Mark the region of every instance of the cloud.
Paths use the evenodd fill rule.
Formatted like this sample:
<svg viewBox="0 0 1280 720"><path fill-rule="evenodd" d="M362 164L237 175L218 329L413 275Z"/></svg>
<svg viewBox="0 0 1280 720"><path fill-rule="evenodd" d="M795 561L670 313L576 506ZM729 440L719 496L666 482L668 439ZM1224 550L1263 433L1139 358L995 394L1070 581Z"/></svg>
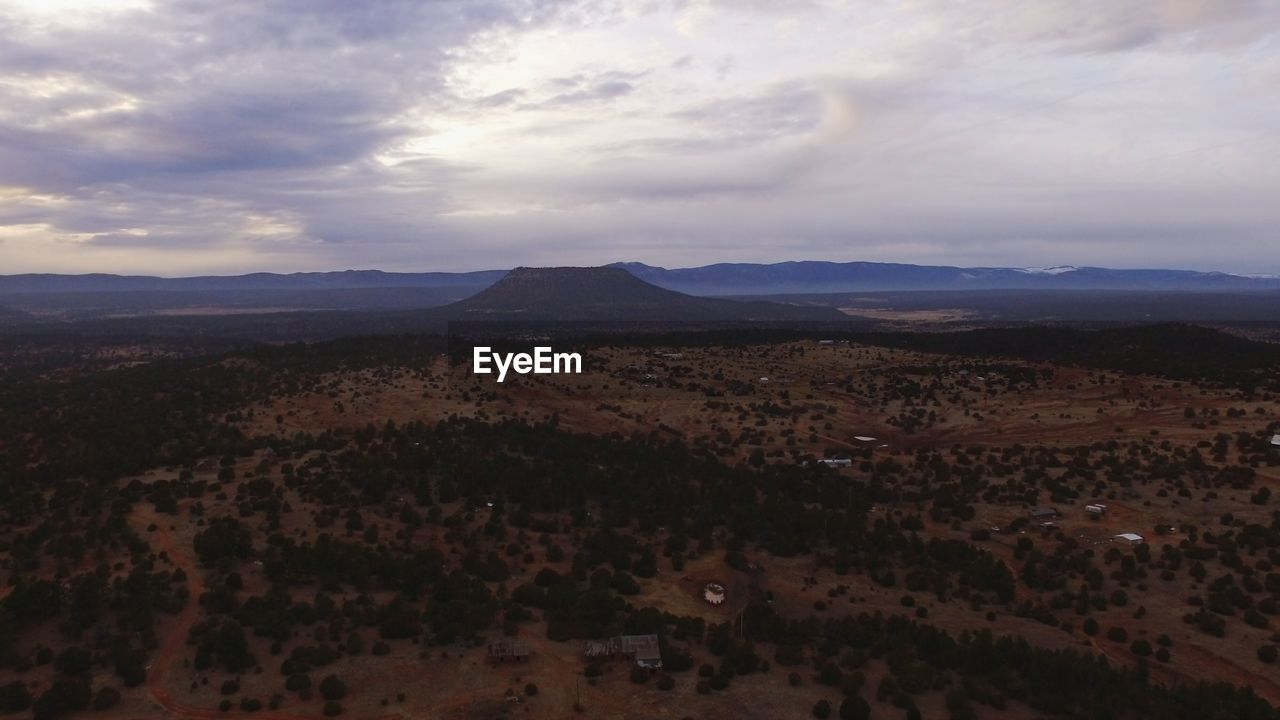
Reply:
<svg viewBox="0 0 1280 720"><path fill-rule="evenodd" d="M631 259L663 264L816 258L991 264L1163 265L1280 273L1280 211L1272 199L1280 172L1268 159L1280 152L1275 53L1280 5L1269 0L1069 0L1015 1L662 0L641 5L600 0L384 0L176 0L137 7L106 3L70 13L0 6L0 266L11 272L43 269L174 273L383 267L389 269L469 269L529 263L575 264Z"/></svg>

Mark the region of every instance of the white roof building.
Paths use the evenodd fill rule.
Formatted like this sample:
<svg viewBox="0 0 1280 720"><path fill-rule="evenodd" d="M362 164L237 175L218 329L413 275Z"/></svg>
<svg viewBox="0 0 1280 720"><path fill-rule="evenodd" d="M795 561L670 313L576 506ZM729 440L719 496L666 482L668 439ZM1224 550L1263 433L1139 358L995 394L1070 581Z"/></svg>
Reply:
<svg viewBox="0 0 1280 720"><path fill-rule="evenodd" d="M1271 442L1272 447L1280 447L1280 434L1277 434L1272 436Z"/></svg>
<svg viewBox="0 0 1280 720"><path fill-rule="evenodd" d="M1124 542L1131 545L1143 544L1144 540L1141 535L1134 533L1122 533L1115 536L1116 541Z"/></svg>

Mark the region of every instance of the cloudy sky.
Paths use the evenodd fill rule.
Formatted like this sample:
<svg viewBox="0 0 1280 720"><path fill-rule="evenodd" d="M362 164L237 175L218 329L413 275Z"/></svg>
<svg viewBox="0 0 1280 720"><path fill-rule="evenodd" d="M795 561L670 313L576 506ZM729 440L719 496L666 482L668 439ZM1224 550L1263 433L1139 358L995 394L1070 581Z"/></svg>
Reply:
<svg viewBox="0 0 1280 720"><path fill-rule="evenodd" d="M672 267L728 261L873 260L962 265L1168 267L1280 274L1280 1L1261 0L0 0L0 272L126 272L168 275L336 269L453 270L634 260Z"/></svg>

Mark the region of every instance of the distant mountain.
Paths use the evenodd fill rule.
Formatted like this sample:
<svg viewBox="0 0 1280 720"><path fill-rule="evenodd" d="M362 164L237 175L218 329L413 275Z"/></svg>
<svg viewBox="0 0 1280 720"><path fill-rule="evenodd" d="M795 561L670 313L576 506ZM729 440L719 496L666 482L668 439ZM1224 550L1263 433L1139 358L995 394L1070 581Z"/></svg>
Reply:
<svg viewBox="0 0 1280 720"><path fill-rule="evenodd" d="M834 309L759 301L739 301L696 297L657 287L620 268L600 267L556 267L552 268L516 268L490 287L469 298L433 311L451 320L470 321L678 321L844 321L846 317Z"/></svg>
<svg viewBox="0 0 1280 720"><path fill-rule="evenodd" d="M335 310L387 311L435 308L475 295L506 277L508 285L533 280L504 271L399 273L368 270L171 278L100 274L78 275L33 274L0 276L0 305L14 312L0 313L0 320L10 324L115 317ZM801 261L772 264L735 263L671 269L636 263L615 263L604 287L585 288L595 293L628 291L621 272L651 285L647 296L632 287L637 302L650 304L634 314L653 314L659 307L675 307L670 297L661 300L650 291L660 289L701 297L798 296L777 299L782 305L759 306L753 311L763 316L807 317L815 311L795 309L800 305L825 305L814 296L849 293L935 291L1088 291L1236 293L1254 291L1280 291L1280 277L1171 270L1120 270L1070 266L1035 268L967 268L886 263ZM625 315L617 306L637 303L619 299L600 304L598 315ZM553 313L557 317L595 312L569 301ZM722 309L685 307L688 313L715 316ZM584 277L572 282L595 282Z"/></svg>
<svg viewBox="0 0 1280 720"><path fill-rule="evenodd" d="M72 275L40 274L0 275L0 295L40 293L175 291L312 290L325 290L379 288L470 287L478 290L493 283L505 274L505 269L459 273L438 272L416 273L396 273L377 270L348 270L337 272L317 272L282 274L261 273L233 276L203 276L179 278L101 274Z"/></svg>
<svg viewBox="0 0 1280 720"><path fill-rule="evenodd" d="M611 266L625 269L637 277L660 287L703 296L821 293L865 291L1026 289L1031 290L1147 290L1173 291L1194 290L1280 290L1280 278L1177 270L1116 270L1092 267L1006 268L968 268L887 263L798 261L772 264L717 264L693 268L669 269L637 263L616 263Z"/></svg>

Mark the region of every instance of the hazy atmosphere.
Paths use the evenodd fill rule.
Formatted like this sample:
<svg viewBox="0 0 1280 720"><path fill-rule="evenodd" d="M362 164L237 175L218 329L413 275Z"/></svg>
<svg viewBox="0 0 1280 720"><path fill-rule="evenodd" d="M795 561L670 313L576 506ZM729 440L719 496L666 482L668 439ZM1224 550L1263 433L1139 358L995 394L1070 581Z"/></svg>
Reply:
<svg viewBox="0 0 1280 720"><path fill-rule="evenodd" d="M138 2L0 1L0 271L181 274L343 269L453 270L634 260L668 267L732 261L865 260L964 265L1166 267L1280 274L1280 47L1280 5L1272 0L994 0L990 2L789 0L318 2L295 0Z"/></svg>

